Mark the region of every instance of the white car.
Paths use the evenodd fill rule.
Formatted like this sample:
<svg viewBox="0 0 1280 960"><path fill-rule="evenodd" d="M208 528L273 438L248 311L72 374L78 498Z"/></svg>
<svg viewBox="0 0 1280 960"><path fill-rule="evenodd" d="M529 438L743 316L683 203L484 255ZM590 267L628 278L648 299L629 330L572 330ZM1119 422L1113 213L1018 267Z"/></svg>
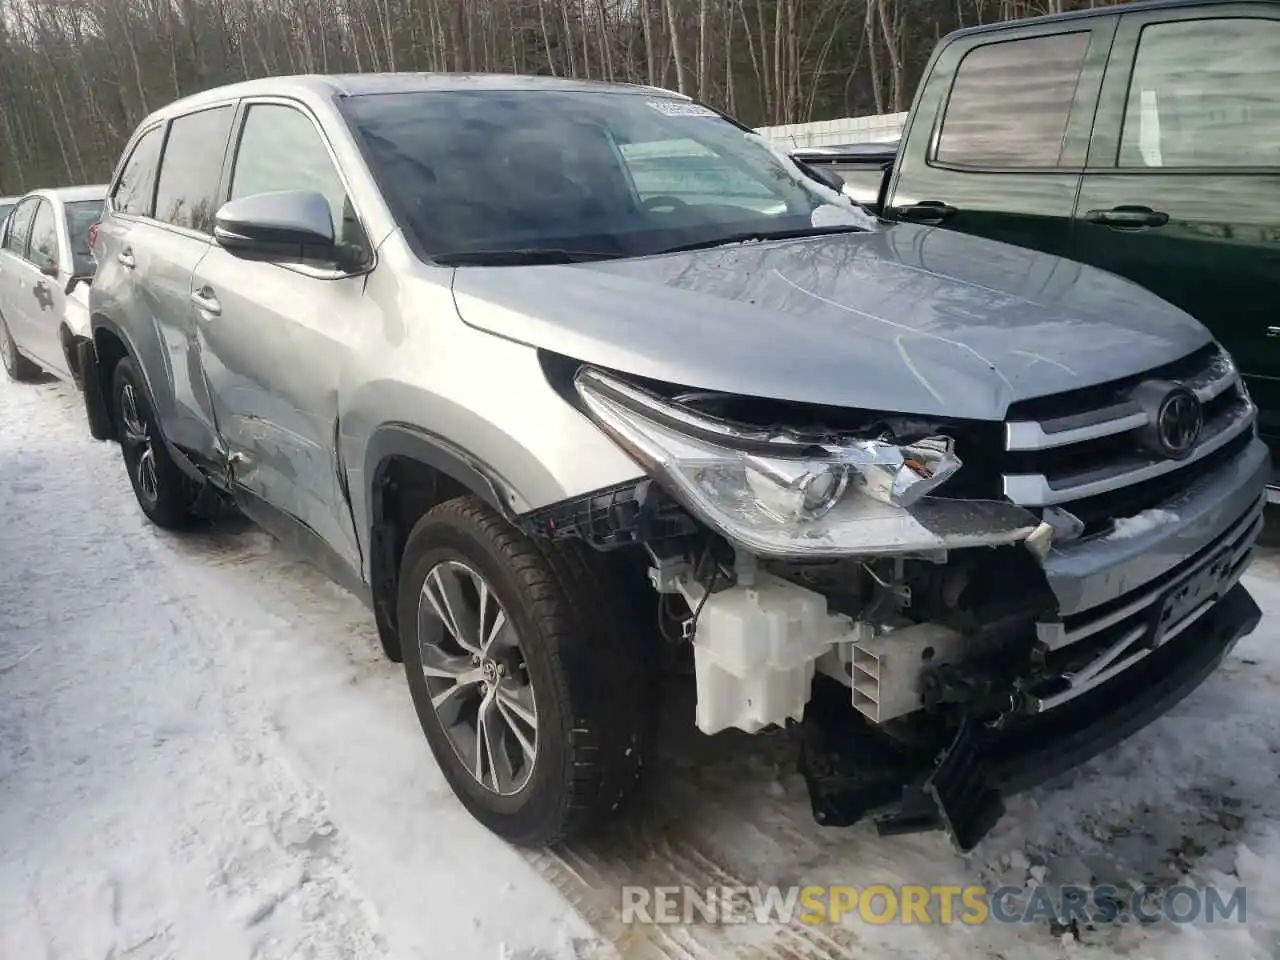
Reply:
<svg viewBox="0 0 1280 960"><path fill-rule="evenodd" d="M80 384L76 345L89 337L88 291L95 269L89 242L90 230L100 217L105 196L105 185L36 190L18 200L0 227L0 358L11 380L31 380L43 370L67 380Z"/></svg>

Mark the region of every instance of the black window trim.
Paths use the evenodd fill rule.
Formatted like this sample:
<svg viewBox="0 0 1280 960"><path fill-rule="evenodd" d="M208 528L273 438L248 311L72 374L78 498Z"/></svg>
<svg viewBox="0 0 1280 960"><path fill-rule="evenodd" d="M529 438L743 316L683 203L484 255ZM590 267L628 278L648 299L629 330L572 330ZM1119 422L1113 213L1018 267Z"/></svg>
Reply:
<svg viewBox="0 0 1280 960"><path fill-rule="evenodd" d="M999 30L973 35L974 42L965 46L953 70L943 99L934 121L925 155L926 165L934 169L963 173L977 173L989 175L1044 175L1081 174L1085 169L1084 163L1050 166L991 167L986 165L958 163L938 160L937 155L944 123L952 101L954 86L964 63L968 56L981 48L1030 40L1084 34L1089 37L1072 92L1059 158L1066 143L1066 139L1079 96L1080 82L1089 58L1090 49L1097 35L1097 24L1086 19L1080 26L1073 29L1054 29L1056 22L1041 29L1015 33L1011 36L999 36L1006 31Z"/></svg>
<svg viewBox="0 0 1280 960"><path fill-rule="evenodd" d="M1273 14L1269 16L1267 9L1247 10L1235 7L1209 13L1197 9L1198 16L1178 16L1176 10L1171 10L1163 17L1153 16L1151 11L1126 12L1121 14L1121 22L1128 20L1139 24L1130 53L1121 67L1125 72L1123 110L1116 136L1114 155L1109 157L1110 163L1086 165L1083 172L1090 175L1158 177L1163 178L1185 176L1199 177L1209 175L1236 177L1261 176L1275 177L1280 174L1280 162L1273 166L1198 166L1176 167L1136 167L1120 165L1120 152L1123 147L1124 130L1129 118L1132 88L1144 33L1151 27L1169 24L1198 23L1226 20L1252 20L1269 21L1280 27L1280 18Z"/></svg>
<svg viewBox="0 0 1280 960"><path fill-rule="evenodd" d="M238 104L222 167L222 174L217 197L219 204L228 203L233 183L233 175L249 111L254 105L274 105L293 109L299 112L311 122L347 195L354 215L368 246L368 260L358 268L348 269L315 267L307 264L271 263L272 266L314 279L337 280L368 274L375 268L379 260L377 247L359 206L349 178L343 168L326 130L314 111L300 99L279 94L257 94L241 98Z"/></svg>

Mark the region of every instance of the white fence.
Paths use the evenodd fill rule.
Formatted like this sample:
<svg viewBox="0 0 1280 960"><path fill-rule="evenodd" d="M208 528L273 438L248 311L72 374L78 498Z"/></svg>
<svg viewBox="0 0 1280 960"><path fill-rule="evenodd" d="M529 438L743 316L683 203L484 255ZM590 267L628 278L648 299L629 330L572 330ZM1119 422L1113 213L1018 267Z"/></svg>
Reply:
<svg viewBox="0 0 1280 960"><path fill-rule="evenodd" d="M795 148L891 140L900 136L908 114L904 113L881 115L756 128L758 133L787 147Z"/></svg>

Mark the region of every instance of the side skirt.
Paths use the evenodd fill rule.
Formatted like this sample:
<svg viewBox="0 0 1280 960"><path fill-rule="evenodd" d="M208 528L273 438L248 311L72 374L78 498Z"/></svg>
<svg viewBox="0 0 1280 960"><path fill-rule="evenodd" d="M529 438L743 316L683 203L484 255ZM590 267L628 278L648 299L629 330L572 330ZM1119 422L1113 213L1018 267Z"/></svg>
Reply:
<svg viewBox="0 0 1280 960"><path fill-rule="evenodd" d="M236 504L247 517L283 544L286 548L311 564L333 581L356 596L368 607L373 608L372 593L360 575L309 526L242 487L237 486L231 491Z"/></svg>

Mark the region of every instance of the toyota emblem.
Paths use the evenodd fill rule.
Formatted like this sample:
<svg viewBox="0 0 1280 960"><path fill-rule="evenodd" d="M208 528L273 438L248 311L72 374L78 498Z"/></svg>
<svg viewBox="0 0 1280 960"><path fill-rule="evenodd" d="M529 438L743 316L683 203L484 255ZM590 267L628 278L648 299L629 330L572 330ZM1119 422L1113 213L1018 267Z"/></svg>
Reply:
<svg viewBox="0 0 1280 960"><path fill-rule="evenodd" d="M1155 437L1164 455L1171 459L1182 459L1194 449L1199 438L1203 424L1203 408L1197 396L1188 388L1179 385L1169 392L1160 403L1155 418Z"/></svg>

